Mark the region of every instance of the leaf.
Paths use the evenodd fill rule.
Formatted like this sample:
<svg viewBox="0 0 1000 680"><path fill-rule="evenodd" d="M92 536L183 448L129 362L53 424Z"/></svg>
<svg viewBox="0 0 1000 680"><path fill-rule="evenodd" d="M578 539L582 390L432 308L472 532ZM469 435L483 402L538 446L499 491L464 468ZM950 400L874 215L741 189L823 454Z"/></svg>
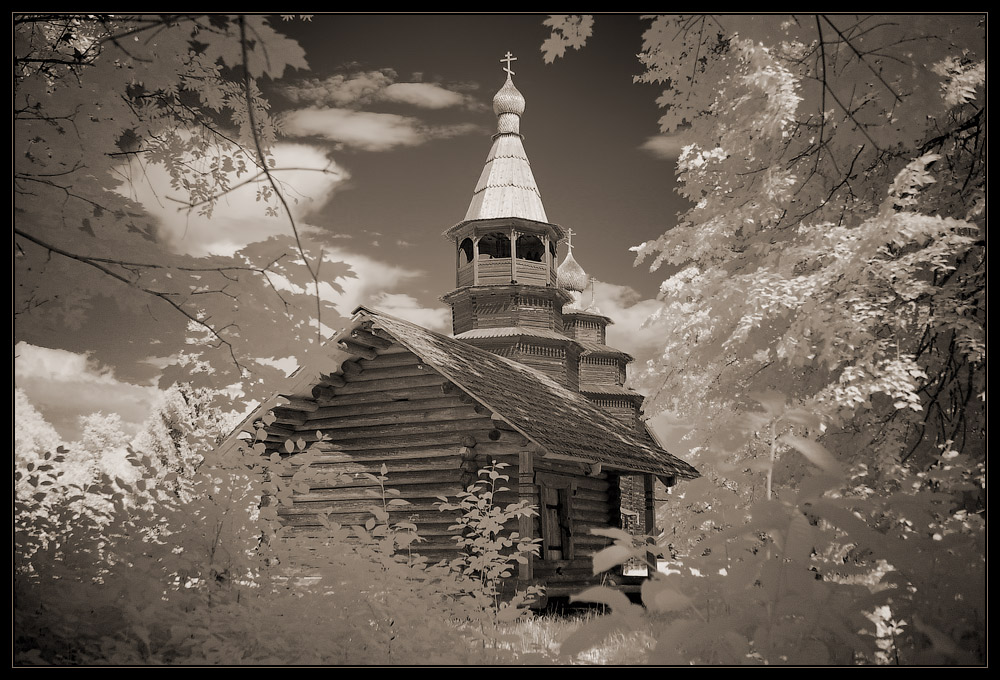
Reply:
<svg viewBox="0 0 1000 680"><path fill-rule="evenodd" d="M625 543L631 545L633 540L633 536L624 530L616 527L592 527L589 533L592 535L609 537Z"/></svg>
<svg viewBox="0 0 1000 680"><path fill-rule="evenodd" d="M766 390L759 392L754 392L750 394L752 398L763 406L765 410L770 416L775 417L781 416L785 412L787 400L785 395L775 390Z"/></svg>
<svg viewBox="0 0 1000 680"><path fill-rule="evenodd" d="M603 586L593 586L577 594L570 596L570 602L590 602L604 604L612 608L612 610L627 610L631 605L631 603L625 594L617 590Z"/></svg>
<svg viewBox="0 0 1000 680"><path fill-rule="evenodd" d="M604 549L598 552L593 555L592 573L596 575L611 568L622 564L635 554L633 550L626 546L615 544Z"/></svg>
<svg viewBox="0 0 1000 680"><path fill-rule="evenodd" d="M295 449L295 445L291 439L286 439L284 443L284 449L289 453L293 453Z"/></svg>
<svg viewBox="0 0 1000 680"><path fill-rule="evenodd" d="M692 605L692 601L675 587L669 584L665 579L655 578L643 581L641 589L643 604L651 611L659 613L682 610Z"/></svg>
<svg viewBox="0 0 1000 680"><path fill-rule="evenodd" d="M841 470L840 466L836 459L821 445L813 440L808 439L788 434L780 436L778 441L794 448L804 455L808 460L825 471L829 473L839 474Z"/></svg>
<svg viewBox="0 0 1000 680"><path fill-rule="evenodd" d="M560 654L571 658L596 646L603 642L608 636L618 632L623 628L623 622L619 619L608 616L596 618L580 626L561 643L559 649Z"/></svg>

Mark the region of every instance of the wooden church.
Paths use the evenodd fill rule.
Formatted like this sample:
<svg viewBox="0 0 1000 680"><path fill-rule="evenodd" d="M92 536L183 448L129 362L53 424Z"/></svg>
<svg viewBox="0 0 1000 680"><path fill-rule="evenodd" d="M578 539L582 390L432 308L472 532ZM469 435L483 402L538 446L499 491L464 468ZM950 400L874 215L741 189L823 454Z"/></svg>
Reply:
<svg viewBox="0 0 1000 680"><path fill-rule="evenodd" d="M594 528L620 527L637 534L656 534L654 484L699 476L695 469L662 448L641 421L642 396L625 386L626 366L633 357L606 344L606 328L612 321L593 306L583 307L588 277L573 257L571 242L565 260L557 267L558 246L572 234L547 218L518 130L526 101L513 84L508 53L506 81L492 100L499 126L464 220L443 233L455 252L456 288L441 298L452 308L452 338L366 307L356 309L350 325L329 344L326 366L296 371L285 386L251 418L271 409L277 420L267 429L267 453L283 452L286 439L317 441L317 431L328 437L318 445L323 453L309 467L319 471L308 491L295 494L292 507L282 507L278 515L296 533L323 536L322 515L342 526L364 524L381 490L367 475L387 466L389 483L409 505L392 506L391 521L412 521L423 539L413 549L433 561L455 557L457 548L449 530L456 514L436 508L440 496L453 497L477 479L477 471L495 461L506 463L510 489L495 500L501 505L527 499L539 512L510 528L541 541L540 554L518 569L516 583L545 585L547 597L565 596L594 583L590 556L611 542L589 532ZM627 590L635 589L642 579L619 571L611 580ZM332 486L322 479L332 474L353 479Z"/></svg>

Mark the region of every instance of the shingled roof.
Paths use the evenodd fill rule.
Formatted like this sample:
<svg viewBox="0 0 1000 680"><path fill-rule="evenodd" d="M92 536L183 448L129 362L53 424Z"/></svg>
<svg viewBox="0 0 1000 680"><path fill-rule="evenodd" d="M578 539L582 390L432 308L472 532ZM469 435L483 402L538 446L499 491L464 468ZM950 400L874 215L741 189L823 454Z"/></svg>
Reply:
<svg viewBox="0 0 1000 680"><path fill-rule="evenodd" d="M653 444L651 439L643 437L586 399L583 395L565 388L544 374L529 367L411 323L364 307L359 307L355 312L355 323L372 322L373 327L386 333L429 364L464 391L487 407L530 440L552 454L606 465L620 469L693 479L700 475L695 468Z"/></svg>

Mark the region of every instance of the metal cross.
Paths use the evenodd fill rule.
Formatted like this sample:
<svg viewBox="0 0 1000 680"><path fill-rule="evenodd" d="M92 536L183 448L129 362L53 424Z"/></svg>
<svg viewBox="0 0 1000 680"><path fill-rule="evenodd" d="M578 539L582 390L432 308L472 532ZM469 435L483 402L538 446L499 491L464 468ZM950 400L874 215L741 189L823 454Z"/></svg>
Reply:
<svg viewBox="0 0 1000 680"><path fill-rule="evenodd" d="M572 236L576 233L572 228L568 228L566 231L567 235L568 246L571 251L572 248Z"/></svg>
<svg viewBox="0 0 1000 680"><path fill-rule="evenodd" d="M510 69L510 65L512 61L516 61L517 57L513 57L511 52L507 51L504 59L498 61L507 63L503 70L510 75L514 75L514 72Z"/></svg>
<svg viewBox="0 0 1000 680"><path fill-rule="evenodd" d="M592 307L594 306L595 290L597 280L596 277L590 277L591 289L591 299L590 306Z"/></svg>

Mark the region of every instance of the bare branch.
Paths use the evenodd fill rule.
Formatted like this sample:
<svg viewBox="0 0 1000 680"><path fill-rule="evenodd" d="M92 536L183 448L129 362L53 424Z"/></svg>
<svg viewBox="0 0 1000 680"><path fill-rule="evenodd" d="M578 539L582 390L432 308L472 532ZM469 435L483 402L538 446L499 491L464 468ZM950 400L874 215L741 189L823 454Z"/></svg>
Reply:
<svg viewBox="0 0 1000 680"><path fill-rule="evenodd" d="M322 345L321 301L319 288L318 267L314 270L305 253L294 218L286 201L267 165L263 151L255 117L251 86L246 30L246 21L244 15L239 15L239 22L241 47L243 60L244 82L244 92L249 123L261 166L271 186L282 205L288 218L296 243L297 248L309 273L315 283L315 295L317 315L317 343Z"/></svg>

